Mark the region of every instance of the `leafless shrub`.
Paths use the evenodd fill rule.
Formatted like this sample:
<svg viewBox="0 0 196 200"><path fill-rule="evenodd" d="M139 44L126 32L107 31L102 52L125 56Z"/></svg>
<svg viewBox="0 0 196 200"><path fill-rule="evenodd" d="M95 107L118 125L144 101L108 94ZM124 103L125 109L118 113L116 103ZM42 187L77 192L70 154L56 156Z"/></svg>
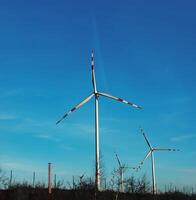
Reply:
<svg viewBox="0 0 196 200"><path fill-rule="evenodd" d="M6 189L8 186L8 180L10 180L6 177L6 173L1 169L0 170L0 189Z"/></svg>

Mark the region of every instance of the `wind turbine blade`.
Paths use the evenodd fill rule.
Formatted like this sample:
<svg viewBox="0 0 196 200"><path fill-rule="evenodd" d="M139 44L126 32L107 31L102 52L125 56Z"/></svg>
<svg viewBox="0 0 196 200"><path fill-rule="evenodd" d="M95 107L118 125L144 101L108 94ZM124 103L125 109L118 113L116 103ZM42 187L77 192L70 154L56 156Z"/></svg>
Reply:
<svg viewBox="0 0 196 200"><path fill-rule="evenodd" d="M123 168L130 169L136 170L138 168L136 167L125 167Z"/></svg>
<svg viewBox="0 0 196 200"><path fill-rule="evenodd" d="M144 159L142 160L141 165L143 165L144 161L148 158L152 151L150 150L146 155Z"/></svg>
<svg viewBox="0 0 196 200"><path fill-rule="evenodd" d="M153 149L151 145L144 132L142 128L141 127L141 132L143 135L148 145L151 150Z"/></svg>
<svg viewBox="0 0 196 200"><path fill-rule="evenodd" d="M122 166L119 158L116 152L115 155L118 163L121 169Z"/></svg>
<svg viewBox="0 0 196 200"><path fill-rule="evenodd" d="M112 95L106 93L98 92L99 95L113 99L124 103L132 106L136 108L143 109L141 107L135 104L122 99L118 97L116 97Z"/></svg>
<svg viewBox="0 0 196 200"><path fill-rule="evenodd" d="M56 122L56 124L60 123L63 119L73 112L86 103L94 96L94 93L92 94L83 100L78 104L70 110L64 114L62 118Z"/></svg>
<svg viewBox="0 0 196 200"><path fill-rule="evenodd" d="M91 54L91 69L92 73L91 71L92 75L92 81L94 92L95 93L97 93L96 82L95 76L94 65L94 53L92 49Z"/></svg>
<svg viewBox="0 0 196 200"><path fill-rule="evenodd" d="M152 150L159 151L179 151L179 149L167 148L156 148Z"/></svg>
<svg viewBox="0 0 196 200"><path fill-rule="evenodd" d="M136 168L136 172L139 172L137 171L141 170L141 165L140 165Z"/></svg>

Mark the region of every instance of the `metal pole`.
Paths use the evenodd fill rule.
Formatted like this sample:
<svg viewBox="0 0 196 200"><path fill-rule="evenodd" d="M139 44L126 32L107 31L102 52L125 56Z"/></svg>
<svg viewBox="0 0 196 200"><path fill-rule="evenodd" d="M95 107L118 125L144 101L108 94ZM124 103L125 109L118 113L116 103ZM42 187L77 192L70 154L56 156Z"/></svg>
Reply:
<svg viewBox="0 0 196 200"><path fill-rule="evenodd" d="M152 184L152 190L153 194L156 194L157 191L156 186L155 170L154 163L154 154L152 150L151 154L152 168L152 182L153 186Z"/></svg>
<svg viewBox="0 0 196 200"><path fill-rule="evenodd" d="M120 192L122 192L122 168L120 166Z"/></svg>
<svg viewBox="0 0 196 200"><path fill-rule="evenodd" d="M123 167L120 166L119 170L120 168L120 192L124 192L124 180L123 171Z"/></svg>
<svg viewBox="0 0 196 200"><path fill-rule="evenodd" d="M54 178L54 188L58 187L57 186L57 177L55 173Z"/></svg>
<svg viewBox="0 0 196 200"><path fill-rule="evenodd" d="M96 190L99 191L100 189L100 167L99 152L99 120L98 116L99 118L98 113L98 96L99 95L95 94L95 145L96 161L96 165L95 178L95 182Z"/></svg>
<svg viewBox="0 0 196 200"><path fill-rule="evenodd" d="M104 179L105 185L105 190L107 190L107 179L106 178Z"/></svg>
<svg viewBox="0 0 196 200"><path fill-rule="evenodd" d="M75 189L75 179L73 175L73 181L72 179L73 185L73 189Z"/></svg>
<svg viewBox="0 0 196 200"><path fill-rule="evenodd" d="M48 163L48 194L50 195L52 193L51 186L51 163Z"/></svg>
<svg viewBox="0 0 196 200"><path fill-rule="evenodd" d="M33 172L33 187L35 187L35 172Z"/></svg>
<svg viewBox="0 0 196 200"><path fill-rule="evenodd" d="M123 166L121 170L122 175L121 184L122 188L121 192L124 192L124 181L123 170Z"/></svg>
<svg viewBox="0 0 196 200"><path fill-rule="evenodd" d="M13 174L11 169L10 174L9 188L10 187L12 186L12 180Z"/></svg>

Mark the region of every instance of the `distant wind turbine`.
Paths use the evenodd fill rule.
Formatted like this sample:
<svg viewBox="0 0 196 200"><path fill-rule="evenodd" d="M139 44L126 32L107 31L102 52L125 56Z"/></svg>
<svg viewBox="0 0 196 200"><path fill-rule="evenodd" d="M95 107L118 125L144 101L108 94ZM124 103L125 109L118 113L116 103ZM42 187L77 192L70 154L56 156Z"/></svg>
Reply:
<svg viewBox="0 0 196 200"><path fill-rule="evenodd" d="M128 167L121 163L121 162L116 152L115 154L119 167L120 181L120 192L122 192L123 194L124 190L124 173L126 169L131 169L138 170L138 168L136 167Z"/></svg>
<svg viewBox="0 0 196 200"><path fill-rule="evenodd" d="M125 166L121 164L120 160L117 154L115 154L119 167L120 181L120 192L124 192L124 174Z"/></svg>
<svg viewBox="0 0 196 200"><path fill-rule="evenodd" d="M156 182L155 171L154 156L154 152L157 151L179 151L178 149L170 148L156 148L152 147L152 146L146 136L142 128L141 127L141 132L143 135L146 142L149 147L150 150L148 152L143 160L142 159L141 165L143 165L144 161L151 155L152 172L152 190L153 194L156 194L157 192Z"/></svg>
<svg viewBox="0 0 196 200"><path fill-rule="evenodd" d="M62 118L58 121L55 123L57 124L59 123L70 114L79 108L86 103L93 97L95 97L95 155L96 161L95 166L95 186L98 191L100 190L100 158L99 153L100 155L99 148L99 123L98 104L98 100L99 96L101 96L116 100L123 103L127 104L136 108L142 109L141 108L141 107L137 105L122 99L111 95L106 93L98 92L97 90L95 77L94 64L94 53L92 49L91 54L91 69L92 77L93 93L89 96L83 100L78 104L70 110L64 114Z"/></svg>

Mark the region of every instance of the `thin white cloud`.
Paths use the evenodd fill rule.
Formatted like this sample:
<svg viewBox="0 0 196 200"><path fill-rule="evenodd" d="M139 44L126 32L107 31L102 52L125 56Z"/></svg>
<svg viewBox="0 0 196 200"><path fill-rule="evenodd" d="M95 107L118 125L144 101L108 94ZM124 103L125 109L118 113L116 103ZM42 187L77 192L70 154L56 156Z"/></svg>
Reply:
<svg viewBox="0 0 196 200"><path fill-rule="evenodd" d="M54 128L53 124L51 123L42 122L35 120L34 120L30 118L22 118L22 116L10 115L1 115L0 113L0 120L6 120L17 119L18 121L16 124L11 126L5 125L4 128L5 129L15 133L28 133L28 132L32 134L43 135L50 135L50 134ZM45 134L45 132L49 132L49 133Z"/></svg>
<svg viewBox="0 0 196 200"><path fill-rule="evenodd" d="M24 89L20 88L16 88L18 89L13 89L6 91L3 93L2 93L1 97L7 97L14 96L23 95L24 93Z"/></svg>
<svg viewBox="0 0 196 200"><path fill-rule="evenodd" d="M171 139L172 142L179 142L187 140L194 139L196 138L196 134L191 134L187 135L184 135L173 137Z"/></svg>
<svg viewBox="0 0 196 200"><path fill-rule="evenodd" d="M93 125L87 124L81 124L77 123L77 124L72 125L76 127L75 128L80 130L80 132L90 134L94 133L94 129Z"/></svg>
<svg viewBox="0 0 196 200"><path fill-rule="evenodd" d="M73 151L75 149L73 147L66 145L62 144L61 143L60 148L67 151Z"/></svg>
<svg viewBox="0 0 196 200"><path fill-rule="evenodd" d="M4 121L8 120L12 120L16 119L16 116L11 114L0 114L0 120L6 120Z"/></svg>
<svg viewBox="0 0 196 200"><path fill-rule="evenodd" d="M40 139L54 141L54 142L58 142L61 140L51 135L43 134L37 134L39 135L35 135L35 137Z"/></svg>
<svg viewBox="0 0 196 200"><path fill-rule="evenodd" d="M184 169L180 169L179 171L185 173L193 174L196 175L196 168L182 168Z"/></svg>
<svg viewBox="0 0 196 200"><path fill-rule="evenodd" d="M81 123L72 123L74 124L69 124L69 127L67 128L68 132L69 130L73 130L74 133L80 135L85 135L90 136L88 135L94 136L95 128L93 124ZM118 132L119 131L115 129L111 129L107 127L101 127L100 130L100 132L107 134L110 133Z"/></svg>
<svg viewBox="0 0 196 200"><path fill-rule="evenodd" d="M190 97L186 97L182 96L184 97L180 97L172 99L171 102L172 103L176 105L177 104L181 105L182 104L186 104L191 101L191 98Z"/></svg>
<svg viewBox="0 0 196 200"><path fill-rule="evenodd" d="M22 162L18 160L19 161L4 161L1 165L2 169L8 171L6 170L11 170L15 171L14 170L26 172L31 172L35 170L35 169L32 165L31 163ZM44 172L44 168L43 170L40 166L39 168L39 172Z"/></svg>
<svg viewBox="0 0 196 200"><path fill-rule="evenodd" d="M100 118L101 121L107 121L105 122L109 121L108 122L118 123L122 122L122 120L118 118L119 119L115 118ZM127 120L129 119L124 119L123 117L123 121Z"/></svg>
<svg viewBox="0 0 196 200"><path fill-rule="evenodd" d="M14 89L10 89L6 91L1 91L1 93L0 98L4 98L17 97L25 96L25 95L37 97L47 97L45 96L49 94L47 92L40 89L39 90L35 89L20 88L12 88Z"/></svg>
<svg viewBox="0 0 196 200"><path fill-rule="evenodd" d="M21 170L25 170L26 171L27 170L27 166L23 164L14 162L4 162L3 164L2 162L2 166L4 169L8 169Z"/></svg>
<svg viewBox="0 0 196 200"><path fill-rule="evenodd" d="M36 135L36 137L43 139L51 140L53 138L49 135Z"/></svg>

